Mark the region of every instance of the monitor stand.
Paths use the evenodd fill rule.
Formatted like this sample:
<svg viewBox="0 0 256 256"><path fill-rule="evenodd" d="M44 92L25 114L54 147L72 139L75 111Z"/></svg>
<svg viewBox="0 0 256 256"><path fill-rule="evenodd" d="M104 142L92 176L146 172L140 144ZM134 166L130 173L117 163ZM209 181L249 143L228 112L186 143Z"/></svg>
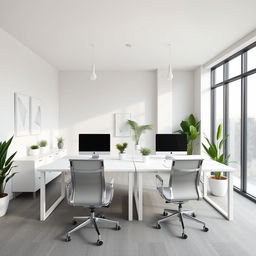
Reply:
<svg viewBox="0 0 256 256"><path fill-rule="evenodd" d="M92 159L99 159L99 154L98 154L95 152L93 152L92 157Z"/></svg>

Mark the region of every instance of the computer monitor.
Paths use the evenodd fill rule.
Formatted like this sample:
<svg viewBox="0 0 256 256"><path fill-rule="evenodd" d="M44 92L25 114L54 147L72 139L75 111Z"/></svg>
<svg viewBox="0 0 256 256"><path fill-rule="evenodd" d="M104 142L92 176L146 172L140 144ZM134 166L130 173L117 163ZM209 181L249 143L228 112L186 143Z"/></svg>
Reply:
<svg viewBox="0 0 256 256"><path fill-rule="evenodd" d="M110 154L110 134L79 134L79 154L91 154L92 156L92 158L99 158L99 155L102 154Z"/></svg>
<svg viewBox="0 0 256 256"><path fill-rule="evenodd" d="M156 152L170 154L177 152L187 153L187 136L183 134L156 134Z"/></svg>

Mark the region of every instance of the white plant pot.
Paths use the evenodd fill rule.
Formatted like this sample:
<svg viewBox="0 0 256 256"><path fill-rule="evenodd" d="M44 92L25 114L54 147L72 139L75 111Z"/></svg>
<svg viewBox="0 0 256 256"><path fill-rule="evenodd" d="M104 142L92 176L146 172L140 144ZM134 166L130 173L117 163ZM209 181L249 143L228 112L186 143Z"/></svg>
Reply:
<svg viewBox="0 0 256 256"><path fill-rule="evenodd" d="M7 193L7 196L0 198L0 217L4 216L6 213L8 208L9 200L9 196Z"/></svg>
<svg viewBox="0 0 256 256"><path fill-rule="evenodd" d="M148 155L144 156L142 156L143 160L144 163L148 163L150 159L150 156Z"/></svg>
<svg viewBox="0 0 256 256"><path fill-rule="evenodd" d="M46 147L40 147L40 154L46 154L48 150L48 148Z"/></svg>
<svg viewBox="0 0 256 256"><path fill-rule="evenodd" d="M125 153L119 153L119 158L120 160L124 160L125 159L127 154Z"/></svg>
<svg viewBox="0 0 256 256"><path fill-rule="evenodd" d="M40 151L39 149L30 149L30 154L31 156L35 156L39 155Z"/></svg>
<svg viewBox="0 0 256 256"><path fill-rule="evenodd" d="M217 196L222 197L226 195L228 186L228 181L226 176L225 179L218 179L212 178L215 176L211 176L209 179L209 184L211 193L215 196Z"/></svg>

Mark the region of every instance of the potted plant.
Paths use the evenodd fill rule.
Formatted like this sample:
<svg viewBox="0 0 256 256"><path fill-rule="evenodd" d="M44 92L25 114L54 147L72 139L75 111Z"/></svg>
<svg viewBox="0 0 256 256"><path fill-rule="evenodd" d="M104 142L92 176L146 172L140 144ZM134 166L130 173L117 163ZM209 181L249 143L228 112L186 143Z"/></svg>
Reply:
<svg viewBox="0 0 256 256"><path fill-rule="evenodd" d="M210 157L212 159L223 164L228 164L229 156L230 155L226 156L224 155L226 154L222 153L222 148L224 143L227 138L227 136L223 138L222 137L222 126L220 123L217 130L216 139L216 145L213 141L212 144L209 139L206 137L205 138L207 142L208 146L202 143L203 146L206 152ZM209 181L209 183L210 189L213 195L218 196L225 196L225 195L227 191L228 183L227 177L223 176L221 171L214 172L214 176L210 176Z"/></svg>
<svg viewBox="0 0 256 256"><path fill-rule="evenodd" d="M192 155L193 153L193 145L195 140L196 140L200 133L200 121L197 121L193 114L190 114L188 118L180 123L181 130L176 131L176 132L187 135L187 153L188 155Z"/></svg>
<svg viewBox="0 0 256 256"><path fill-rule="evenodd" d="M125 142L121 144L116 144L116 147L119 151L119 159L122 160L123 160L126 154L125 151L128 145L128 144L129 143Z"/></svg>
<svg viewBox="0 0 256 256"><path fill-rule="evenodd" d="M33 156L39 155L39 146L37 145L32 145L30 148L30 155Z"/></svg>
<svg viewBox="0 0 256 256"><path fill-rule="evenodd" d="M45 140L41 140L39 143L40 148L40 152L41 154L45 154L47 150L47 141Z"/></svg>
<svg viewBox="0 0 256 256"><path fill-rule="evenodd" d="M13 153L8 159L7 156L8 150L13 138L12 136L8 141L6 141L0 142L0 217L4 216L5 215L8 208L9 200L9 196L8 194L3 191L5 191L5 187L7 183L16 173L11 173L12 170L14 166L13 165L13 159L17 152Z"/></svg>
<svg viewBox="0 0 256 256"><path fill-rule="evenodd" d="M151 153L151 149L147 148L141 148L140 151L142 155L143 159L143 163L144 161L145 163L149 161L150 156L149 156Z"/></svg>
<svg viewBox="0 0 256 256"><path fill-rule="evenodd" d="M64 145L64 141L63 137L57 137L57 145L58 149L63 149Z"/></svg>
<svg viewBox="0 0 256 256"><path fill-rule="evenodd" d="M133 138L135 142L135 147L137 151L140 149L139 143L141 135L147 131L145 130L150 130L152 129L152 125L140 125L136 122L131 120L128 120L127 122L129 126L130 126L133 131Z"/></svg>

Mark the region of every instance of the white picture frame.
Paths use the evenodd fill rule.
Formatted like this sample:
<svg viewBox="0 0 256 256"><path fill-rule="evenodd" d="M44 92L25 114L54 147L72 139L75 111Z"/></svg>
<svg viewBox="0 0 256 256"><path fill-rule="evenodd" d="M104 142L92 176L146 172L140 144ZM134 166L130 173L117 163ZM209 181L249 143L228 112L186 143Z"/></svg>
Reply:
<svg viewBox="0 0 256 256"><path fill-rule="evenodd" d="M127 121L131 119L131 113L115 113L115 136L118 137L130 137L131 135L131 133L129 125L128 126Z"/></svg>
<svg viewBox="0 0 256 256"><path fill-rule="evenodd" d="M41 133L41 114L42 116L41 109L41 103L40 99L36 98L30 97L30 134L32 135L36 135Z"/></svg>
<svg viewBox="0 0 256 256"><path fill-rule="evenodd" d="M29 119L30 113L29 106L30 102L29 100L29 96L22 94L18 93L14 93L14 130L15 136L25 136L29 135Z"/></svg>

